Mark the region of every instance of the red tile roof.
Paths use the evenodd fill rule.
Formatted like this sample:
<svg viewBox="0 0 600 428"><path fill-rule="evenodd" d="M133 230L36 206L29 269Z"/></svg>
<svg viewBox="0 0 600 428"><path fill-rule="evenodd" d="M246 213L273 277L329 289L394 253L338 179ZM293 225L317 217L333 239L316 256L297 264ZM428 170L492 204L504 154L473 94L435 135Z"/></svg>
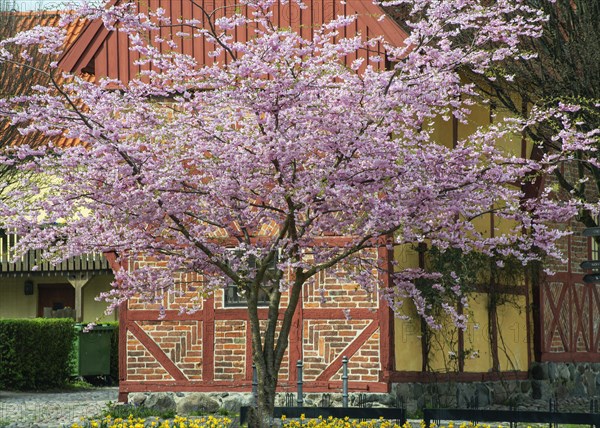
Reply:
<svg viewBox="0 0 600 428"><path fill-rule="evenodd" d="M10 37L21 31L30 29L38 25L47 26L59 26L60 13L56 11L26 12L6 11L8 12L0 12L0 40ZM26 70L13 65L4 64L0 66L0 97L27 93L33 85L42 84L49 84L49 80L38 73ZM0 120L0 146L29 144L35 146L48 142L47 138L40 134L21 135L16 127L11 126L8 120ZM67 26L67 37L65 41L65 49L72 45L79 36L86 25L86 20L78 19ZM77 140L62 138L53 140L55 144L64 147L78 144ZM42 67L47 66L52 59L48 57L40 56L39 60ZM88 77L93 80L93 75Z"/></svg>
<svg viewBox="0 0 600 428"><path fill-rule="evenodd" d="M306 9L302 9L293 3L284 5L277 1L273 7L273 18L276 25L282 27L288 27L305 37L311 37L313 29L339 15L358 16L356 22L342 30L343 37L350 37L359 33L364 37L372 38L383 36L389 44L401 46L408 35L396 22L390 19L378 20L386 12L381 7L373 4L371 0L347 0L343 4L337 0L305 0ZM138 76L143 67L135 63L138 54L129 50L129 42L127 34L108 30L98 21L88 23L77 40L66 51L60 62L61 68L74 73L85 71L93 72L96 76L114 78L126 82ZM235 11L232 7L219 7L215 9L215 0L154 0L151 4L153 9L160 7L164 8L167 16L180 17L184 19L197 19L204 23L206 18L201 12L200 7L215 11L218 16ZM177 49L181 52L193 56L201 64L223 63L228 59L224 56L215 58L210 55L211 47L207 47L202 38L189 38L182 41ZM357 54L366 57L386 54L383 42L367 51L362 51ZM240 28L232 31L233 40L242 42L251 36L246 29ZM148 2L139 2L140 12L148 12ZM220 5L236 5L236 0L220 0ZM158 49L171 50L166 43Z"/></svg>

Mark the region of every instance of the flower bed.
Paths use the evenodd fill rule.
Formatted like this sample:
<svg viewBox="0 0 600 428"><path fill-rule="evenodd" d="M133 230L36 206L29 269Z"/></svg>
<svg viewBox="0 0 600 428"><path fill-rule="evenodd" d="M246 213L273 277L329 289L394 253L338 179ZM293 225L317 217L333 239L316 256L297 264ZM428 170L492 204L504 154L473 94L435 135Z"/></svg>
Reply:
<svg viewBox="0 0 600 428"><path fill-rule="evenodd" d="M232 420L226 417L216 417L212 416L202 417L182 417L178 416L171 420L160 421L156 418L135 418L131 416L128 418L113 418L109 415L101 419L91 419L85 420L80 423L74 423L70 428L225 428L231 426Z"/></svg>
<svg viewBox="0 0 600 428"><path fill-rule="evenodd" d="M336 418L330 417L326 419L320 417L317 419L307 419L303 417L287 421L284 415L282 419L282 423L283 428L295 428L299 427L306 428L415 428L415 425L408 421L401 425L383 419L364 421L346 418ZM447 426L441 425L439 427L434 423L431 424L431 428L504 428L500 424L493 426L489 424L474 424L471 422L464 422L457 425L450 421ZM420 428L425 428L426 426L424 421L420 421ZM526 427L531 428L531 426Z"/></svg>
<svg viewBox="0 0 600 428"><path fill-rule="evenodd" d="M178 416L171 420L160 421L155 418L135 418L131 416L127 418L114 418L107 416L101 419L91 419L72 424L71 428L226 428L231 427L233 422L230 418L209 416L205 417L184 417ZM284 415L281 419L283 428L403 428L415 428L409 421L402 425L381 419L365 421L353 420L347 418L328 418L308 419L303 416L298 419L288 420ZM489 424L476 424L464 422L459 425L449 422L447 426L442 425L438 427L434 424L430 424L432 428L504 428L500 424L494 427ZM425 424L422 420L419 428L425 428Z"/></svg>
<svg viewBox="0 0 600 428"><path fill-rule="evenodd" d="M346 418L336 418L332 417L324 418L320 417L317 419L306 419L303 415L300 419L288 420L283 415L282 420L284 428L297 428L295 427L312 428L412 428L411 424L407 422L402 426L383 419L364 421Z"/></svg>

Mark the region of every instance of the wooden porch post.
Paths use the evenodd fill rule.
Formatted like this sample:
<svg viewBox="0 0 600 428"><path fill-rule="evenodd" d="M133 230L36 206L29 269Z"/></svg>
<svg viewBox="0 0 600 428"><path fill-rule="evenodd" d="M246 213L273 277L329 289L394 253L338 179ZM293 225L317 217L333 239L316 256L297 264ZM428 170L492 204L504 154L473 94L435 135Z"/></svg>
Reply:
<svg viewBox="0 0 600 428"><path fill-rule="evenodd" d="M88 273L80 273L78 274L70 274L67 278L69 282L75 289L75 309L76 315L75 320L78 322L82 322L83 318L83 306L82 289L89 281L93 276L92 274Z"/></svg>

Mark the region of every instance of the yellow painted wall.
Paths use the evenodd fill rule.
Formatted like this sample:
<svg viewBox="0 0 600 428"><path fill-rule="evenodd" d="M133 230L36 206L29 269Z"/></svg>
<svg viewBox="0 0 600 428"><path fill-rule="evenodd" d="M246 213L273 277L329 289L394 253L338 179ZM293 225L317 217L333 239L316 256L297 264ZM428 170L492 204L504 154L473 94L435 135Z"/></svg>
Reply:
<svg viewBox="0 0 600 428"><path fill-rule="evenodd" d="M499 306L497 311L498 319L498 349L500 369L509 371L516 370L524 371L528 370L528 341L527 332L526 301L525 296L507 296L511 302Z"/></svg>
<svg viewBox="0 0 600 428"><path fill-rule="evenodd" d="M37 313L38 297L38 284L68 284L68 280L64 277L28 277L27 276L14 278L0 278L0 318L35 318ZM112 275L100 275L91 279L89 283L83 288L83 321L88 322L95 321L96 318L102 315L106 306L103 302L95 302L94 298L102 291L109 291L112 279ZM34 283L34 295L24 295L24 283L27 279ZM116 319L114 314L110 316L104 316L100 321L113 321Z"/></svg>
<svg viewBox="0 0 600 428"><path fill-rule="evenodd" d="M113 279L113 275L98 275L91 279L83 288L83 310L84 322L89 322L94 321L98 318L100 322L115 321L117 318L115 313L108 315L103 315L106 308L106 303L96 301L95 298L102 292L110 290L110 284Z"/></svg>
<svg viewBox="0 0 600 428"><path fill-rule="evenodd" d="M34 295L24 295L24 283L27 278L22 278L4 278L0 279L0 318L35 318L37 311L37 284L34 285ZM54 278L43 278L49 283Z"/></svg>
<svg viewBox="0 0 600 428"><path fill-rule="evenodd" d="M395 318L394 331L395 359L395 364L396 370L403 371L420 371L422 367L422 362L420 320L418 318L414 306L411 302L406 302L402 310L402 315L407 315L411 318L407 320Z"/></svg>
<svg viewBox="0 0 600 428"><path fill-rule="evenodd" d="M528 369L528 354L526 304L524 296L507 296L514 304L504 304L497 308L498 331L498 353L501 370L519 370L524 371ZM492 367L492 357L488 315L489 299L487 293L472 293L469 297L469 305L464 311L469 314L469 321L464 336L464 347L466 354L464 372L488 372ZM399 319L395 320L395 363L397 371L420 371L422 366L420 322L412 303L406 302L400 315L406 315L412 317L408 321ZM458 331L448 319L441 330L434 332L431 342L431 351L429 357L430 370L445 372L458 370L458 363L455 353L458 348ZM466 123L458 123L457 136L458 141L465 139L480 126L500 121L505 115L505 111L495 110L491 118L489 106L473 105ZM472 221L477 230L485 236L497 235L509 232L514 226L514 222L495 217L492 231L491 214L486 214ZM428 125L433 139L451 148L453 139L453 129L452 120L445 121L441 118L437 118ZM397 268L418 267L418 253L408 245L396 247L394 256L398 264ZM521 156L521 135L511 135L498 142L498 146L508 152ZM527 143L527 154L531 152L532 145Z"/></svg>
<svg viewBox="0 0 600 428"><path fill-rule="evenodd" d="M501 148L507 152L520 157L522 148L521 143L522 139L522 135L518 134L508 135L502 139L497 142L499 148ZM494 123L501 123L505 118L510 117L509 111L501 107L495 109L493 113L494 117L493 119Z"/></svg>
<svg viewBox="0 0 600 428"><path fill-rule="evenodd" d="M431 131L432 140L451 148L453 144L453 125L452 118L448 117L445 121L444 118L437 118L433 120L429 124L427 128Z"/></svg>
<svg viewBox="0 0 600 428"><path fill-rule="evenodd" d="M491 214L484 214L472 220L471 222L475 227L478 232L481 233L484 238L487 238L491 236Z"/></svg>
<svg viewBox="0 0 600 428"><path fill-rule="evenodd" d="M490 111L489 106L485 105L477 104L469 107L472 113L466 118L466 123L459 123L458 128L458 142L467 138L481 126L484 126L490 124Z"/></svg>
<svg viewBox="0 0 600 428"><path fill-rule="evenodd" d="M410 371L420 371L422 363L421 357L420 322L418 318L413 303L406 301L399 316L407 316L411 318L407 320L396 317L394 327L395 363L397 370ZM418 267L419 263L419 255L412 245L411 244L399 245L394 247L394 257L397 263L396 269L401 269L407 267Z"/></svg>
<svg viewBox="0 0 600 428"><path fill-rule="evenodd" d="M448 319L443 325L442 329L431 333L431 348L429 356L429 366L431 371L436 372L453 372L458 371L458 362L457 358L458 342L458 330Z"/></svg>
<svg viewBox="0 0 600 428"><path fill-rule="evenodd" d="M526 371L528 367L528 351L526 307L525 296L507 296L508 302L497 307L498 335L498 353L501 371ZM470 315L467 328L464 332L464 345L465 355L464 371L478 373L488 372L492 367L491 341L489 336L488 297L487 293L472 293L469 297L468 306L464 311ZM410 320L395 319L395 366L397 371L421 371L422 361L420 322L412 304L408 302L403 306L402 315L411 316ZM429 358L429 367L432 372L454 372L459 370L456 352L458 348L458 330L448 321L443 325L442 329L433 333Z"/></svg>
<svg viewBox="0 0 600 428"><path fill-rule="evenodd" d="M394 260L398 263L395 267L396 271L406 268L410 267L415 268L419 266L419 253L415 249L413 245L409 244L405 244L403 245L396 245L394 248Z"/></svg>
<svg viewBox="0 0 600 428"><path fill-rule="evenodd" d="M487 295L483 293L470 293L467 306L463 310L468 316L467 328L463 333L465 357L464 372L486 372L491 368L492 362L488 332L487 301ZM453 325L450 320L446 320L442 329L433 333L430 357L430 366L432 371L443 372L451 372L458 371L458 346L459 330Z"/></svg>
<svg viewBox="0 0 600 428"><path fill-rule="evenodd" d="M473 293L469 295L468 307L464 312L469 314L469 319L467 327L464 333L465 362L464 367L464 372L487 372L492 366L492 360L489 333L489 326L487 309L488 307L488 295L484 293Z"/></svg>

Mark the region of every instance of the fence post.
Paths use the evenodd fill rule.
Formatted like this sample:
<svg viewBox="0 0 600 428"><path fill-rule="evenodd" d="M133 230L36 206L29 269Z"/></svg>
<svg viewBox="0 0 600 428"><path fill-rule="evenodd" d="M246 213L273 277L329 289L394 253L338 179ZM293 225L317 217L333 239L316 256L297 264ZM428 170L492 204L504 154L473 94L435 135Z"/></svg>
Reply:
<svg viewBox="0 0 600 428"><path fill-rule="evenodd" d="M557 412L558 410L557 402L556 398L550 398L549 401L549 412ZM556 423L549 423L549 428L555 427L553 428L558 428L558 424Z"/></svg>
<svg viewBox="0 0 600 428"><path fill-rule="evenodd" d="M286 393L284 398L285 398L284 406L287 407L293 407L294 405L294 401L293 394L291 393Z"/></svg>
<svg viewBox="0 0 600 428"><path fill-rule="evenodd" d="M298 375L297 386L297 406L299 407L303 407L303 393L302 389L303 385L303 365L302 360L298 360L297 363L297 371Z"/></svg>
<svg viewBox="0 0 600 428"><path fill-rule="evenodd" d="M396 408L405 409L406 409L406 406L404 396L396 396L396 400L395 404Z"/></svg>
<svg viewBox="0 0 600 428"><path fill-rule="evenodd" d="M252 371L253 369L252 376L252 392L254 400L254 405L257 406L258 402L258 380L256 366L255 364L252 364Z"/></svg>
<svg viewBox="0 0 600 428"><path fill-rule="evenodd" d="M342 359L343 368L342 381L343 385L342 396L342 401L343 407L348 407L348 359L345 355Z"/></svg>
<svg viewBox="0 0 600 428"><path fill-rule="evenodd" d="M509 405L509 411L513 412L517 410L517 408L516 404L512 401L511 402ZM515 428L517 427L517 423L512 421L510 423L510 428Z"/></svg>
<svg viewBox="0 0 600 428"><path fill-rule="evenodd" d="M425 408L424 410L423 408L423 417L424 423L425 428L430 428L431 426L431 416L429 412L429 409Z"/></svg>
<svg viewBox="0 0 600 428"><path fill-rule="evenodd" d="M593 398L590 401L590 413L593 414L600 413L599 399ZM600 425L590 425L590 428L600 428Z"/></svg>

